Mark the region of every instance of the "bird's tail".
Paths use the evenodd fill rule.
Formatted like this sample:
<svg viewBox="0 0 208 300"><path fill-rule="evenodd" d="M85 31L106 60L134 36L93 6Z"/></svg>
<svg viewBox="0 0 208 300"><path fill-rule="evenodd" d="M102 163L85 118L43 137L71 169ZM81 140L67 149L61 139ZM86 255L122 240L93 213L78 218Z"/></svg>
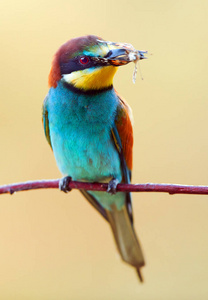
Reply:
<svg viewBox="0 0 208 300"><path fill-rule="evenodd" d="M142 275L140 269L145 264L143 255L141 247L130 219L127 209L126 204L120 209L117 208L116 205L112 205L111 210L106 210L109 222L111 226L118 250L120 254L122 259L127 263L131 265L136 268L137 273L141 282L143 281Z"/></svg>

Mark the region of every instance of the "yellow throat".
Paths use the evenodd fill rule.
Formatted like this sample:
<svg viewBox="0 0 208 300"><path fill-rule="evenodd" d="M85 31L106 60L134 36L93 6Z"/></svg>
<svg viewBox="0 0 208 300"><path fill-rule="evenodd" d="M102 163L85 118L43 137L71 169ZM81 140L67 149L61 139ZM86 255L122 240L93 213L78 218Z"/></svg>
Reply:
<svg viewBox="0 0 208 300"><path fill-rule="evenodd" d="M100 67L92 69L86 69L78 71L72 72L73 73L63 75L63 77L64 81L70 84L79 89L86 90L84 91L91 90L97 90L104 89L110 87L113 83L113 78L117 70L117 67L113 66L103 66L105 67Z"/></svg>

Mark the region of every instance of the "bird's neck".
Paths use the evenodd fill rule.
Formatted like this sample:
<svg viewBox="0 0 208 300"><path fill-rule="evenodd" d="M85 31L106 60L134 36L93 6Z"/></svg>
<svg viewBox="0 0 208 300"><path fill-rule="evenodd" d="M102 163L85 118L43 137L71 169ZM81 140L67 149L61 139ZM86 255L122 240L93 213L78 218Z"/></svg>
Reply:
<svg viewBox="0 0 208 300"><path fill-rule="evenodd" d="M104 92L110 91L114 92L114 89L113 84L110 85L106 87L101 88L97 90L93 89L88 89L78 88L71 84L66 82L67 81L62 80L61 83L63 86L65 88L70 92L74 93L81 96L82 95L91 96L102 95L106 93Z"/></svg>
<svg viewBox="0 0 208 300"><path fill-rule="evenodd" d="M51 104L51 109L53 108L57 115L65 120L69 119L75 121L79 118L79 122L85 123L91 123L93 127L93 123L101 123L105 124L109 119L113 119L117 108L118 102L117 96L113 87L100 91L88 91L86 92L78 90L74 90L71 86L67 85L60 80L56 88L51 88L49 92L49 96Z"/></svg>

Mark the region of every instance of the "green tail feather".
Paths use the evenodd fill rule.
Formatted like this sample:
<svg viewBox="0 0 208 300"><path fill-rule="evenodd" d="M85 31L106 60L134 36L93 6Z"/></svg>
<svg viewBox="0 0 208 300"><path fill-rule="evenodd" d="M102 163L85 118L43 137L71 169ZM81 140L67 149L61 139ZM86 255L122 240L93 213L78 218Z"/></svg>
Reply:
<svg viewBox="0 0 208 300"><path fill-rule="evenodd" d="M116 207L116 205L111 205L111 211L107 210L106 211L108 218L110 224L113 232L117 247L122 259L127 263L135 267L139 278L142 283L143 280L140 269L142 267L145 265L144 258L140 244L133 227L128 213L126 205L124 205L119 211Z"/></svg>

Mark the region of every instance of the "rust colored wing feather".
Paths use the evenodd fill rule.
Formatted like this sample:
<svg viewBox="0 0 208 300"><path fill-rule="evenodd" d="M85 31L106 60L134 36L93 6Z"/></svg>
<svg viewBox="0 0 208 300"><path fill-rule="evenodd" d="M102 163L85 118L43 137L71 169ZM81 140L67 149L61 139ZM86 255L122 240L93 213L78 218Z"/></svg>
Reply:
<svg viewBox="0 0 208 300"><path fill-rule="evenodd" d="M133 136L131 109L123 99L117 94L119 102L117 109L117 113L115 119L114 125L112 129L112 136L120 157L121 165L123 176L122 182L130 183L131 179L132 161ZM128 213L133 225L132 205L131 200L131 194L126 192L126 205Z"/></svg>
<svg viewBox="0 0 208 300"><path fill-rule="evenodd" d="M132 160L133 140L133 132L132 121L131 110L130 108L124 100L117 94L120 103L119 104L117 111L117 115L115 120L115 124L121 141L123 154L126 161L127 166L130 171L132 170Z"/></svg>
<svg viewBox="0 0 208 300"><path fill-rule="evenodd" d="M131 197L131 193L126 192L126 198L125 205L118 209L115 204L111 206L111 210L106 210L108 220L111 226L118 249L123 260L129 264L135 267L140 281L144 281L143 280L140 268L145 265L143 253L137 236L133 224L132 206ZM123 182L129 183L130 181L132 166L133 133L131 117L131 111L126 102L118 95L119 102L116 116L114 124L112 128L112 135L115 145L120 157L121 167L123 175Z"/></svg>

